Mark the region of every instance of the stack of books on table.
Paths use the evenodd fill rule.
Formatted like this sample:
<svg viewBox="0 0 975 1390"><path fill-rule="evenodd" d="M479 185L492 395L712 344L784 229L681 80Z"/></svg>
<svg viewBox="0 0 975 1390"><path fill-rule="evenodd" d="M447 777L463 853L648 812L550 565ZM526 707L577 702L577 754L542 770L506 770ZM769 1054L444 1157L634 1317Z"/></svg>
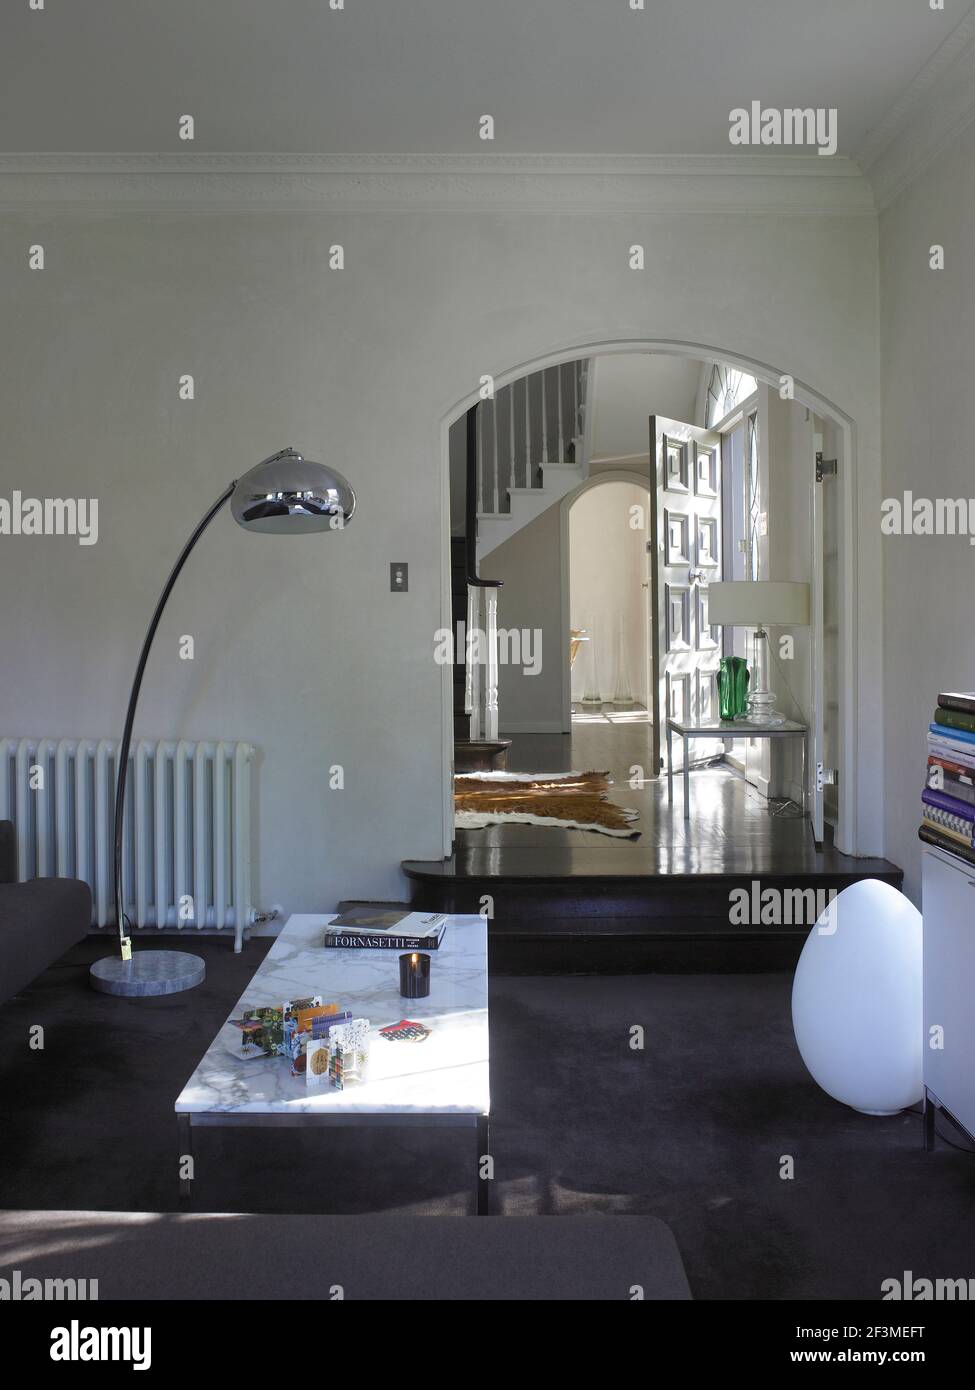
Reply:
<svg viewBox="0 0 975 1390"><path fill-rule="evenodd" d="M930 725L927 737L928 751L926 779L922 799L922 823L918 833L922 841L952 852L975 865L975 693L949 693L940 694L934 720Z"/></svg>
<svg viewBox="0 0 975 1390"><path fill-rule="evenodd" d="M341 949L389 949L407 952L437 950L442 942L447 923L447 915L442 913L415 912L399 908L365 904L351 906L336 916L325 928L323 946Z"/></svg>

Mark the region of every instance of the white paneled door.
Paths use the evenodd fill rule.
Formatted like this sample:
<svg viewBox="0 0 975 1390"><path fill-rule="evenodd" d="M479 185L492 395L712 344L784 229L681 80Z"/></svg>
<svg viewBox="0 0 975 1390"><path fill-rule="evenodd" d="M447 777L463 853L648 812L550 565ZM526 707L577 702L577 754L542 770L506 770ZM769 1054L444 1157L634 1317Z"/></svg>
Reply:
<svg viewBox="0 0 975 1390"><path fill-rule="evenodd" d="M707 599L709 581L721 578L721 440L718 434L678 421L651 415L649 425L651 469L651 555L652 635L655 677L651 685L653 732L653 763L655 775L661 768L665 718L709 718L717 714L717 677L720 654L720 633L708 622ZM709 756L723 750L722 742L695 742L695 756Z"/></svg>

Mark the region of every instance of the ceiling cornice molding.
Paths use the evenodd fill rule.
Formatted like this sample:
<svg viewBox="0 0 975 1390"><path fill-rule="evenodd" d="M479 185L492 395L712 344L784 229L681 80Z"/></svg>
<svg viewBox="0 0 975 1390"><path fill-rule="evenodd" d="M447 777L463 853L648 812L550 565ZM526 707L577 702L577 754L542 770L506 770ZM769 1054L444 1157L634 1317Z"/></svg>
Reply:
<svg viewBox="0 0 975 1390"><path fill-rule="evenodd" d="M899 196L945 147L975 119L975 7L960 22L875 129L871 131L855 159L871 183L878 209L882 210Z"/></svg>
<svg viewBox="0 0 975 1390"><path fill-rule="evenodd" d="M461 155L364 154L358 155L191 153L99 154L48 153L0 154L0 209L5 211L104 210L393 210L420 208L448 211L487 207L502 210L598 214L612 211L674 213L702 210L803 215L875 215L872 191L856 164L844 158L799 155L736 153L694 156L495 154Z"/></svg>

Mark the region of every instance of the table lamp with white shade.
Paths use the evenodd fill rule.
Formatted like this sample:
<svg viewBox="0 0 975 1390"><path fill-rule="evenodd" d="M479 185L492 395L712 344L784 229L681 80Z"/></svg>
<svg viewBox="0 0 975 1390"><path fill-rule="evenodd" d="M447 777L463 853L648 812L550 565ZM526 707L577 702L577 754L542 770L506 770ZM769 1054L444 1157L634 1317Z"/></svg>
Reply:
<svg viewBox="0 0 975 1390"><path fill-rule="evenodd" d="M717 626L742 626L755 628L755 647L749 687L747 722L765 726L774 726L785 722L785 716L775 708L775 695L768 687L769 652L767 626L803 626L809 624L809 587L807 583L746 580L710 583L708 587L708 623Z"/></svg>

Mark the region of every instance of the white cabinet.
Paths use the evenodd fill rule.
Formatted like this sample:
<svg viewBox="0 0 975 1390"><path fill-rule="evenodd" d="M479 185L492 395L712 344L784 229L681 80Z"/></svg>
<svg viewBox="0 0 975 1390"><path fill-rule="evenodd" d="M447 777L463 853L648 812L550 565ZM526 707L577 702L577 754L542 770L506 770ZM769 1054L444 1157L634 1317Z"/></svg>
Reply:
<svg viewBox="0 0 975 1390"><path fill-rule="evenodd" d="M975 867L941 850L926 846L923 852L922 914L923 918L924 1079L926 1092L971 1133L975 1135ZM933 1028L943 1030L943 1047L931 1047ZM933 1134L933 1110L928 1109L929 1137Z"/></svg>

